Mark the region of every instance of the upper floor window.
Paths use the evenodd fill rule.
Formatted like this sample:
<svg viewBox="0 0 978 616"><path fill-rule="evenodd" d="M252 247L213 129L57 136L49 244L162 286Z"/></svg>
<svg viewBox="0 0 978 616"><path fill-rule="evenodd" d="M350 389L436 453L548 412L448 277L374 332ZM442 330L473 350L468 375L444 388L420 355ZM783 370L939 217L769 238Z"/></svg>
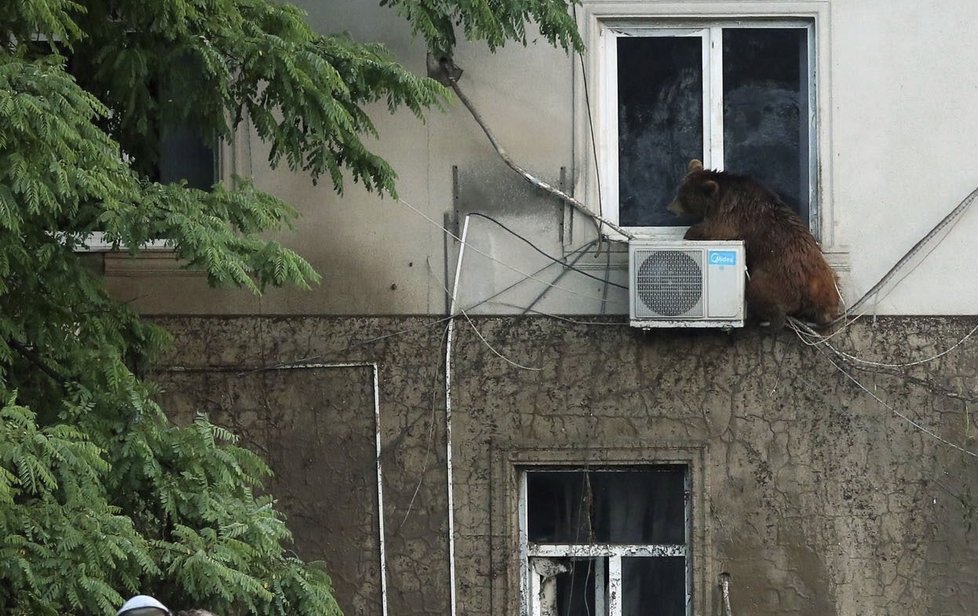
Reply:
<svg viewBox="0 0 978 616"><path fill-rule="evenodd" d="M728 20L683 22L660 20L598 22L597 70L600 99L598 176L605 213L623 227L644 231L681 235L681 229L670 232L669 228L688 226L692 221L674 217L666 209L692 158L702 159L707 167L750 175L776 192L818 234L816 143L814 21L807 19L777 20Z"/></svg>
<svg viewBox="0 0 978 616"><path fill-rule="evenodd" d="M689 466L665 465L595 469L565 468L540 469L524 472L521 502L521 522L523 613L528 616L634 616L653 613L663 616L688 616L692 610L691 525Z"/></svg>
<svg viewBox="0 0 978 616"><path fill-rule="evenodd" d="M220 177L217 140L215 136L202 134L174 112L173 100L181 95L181 90L198 81L198 72L191 61L177 62L174 73L180 77L180 84L157 79L148 85L151 99L142 103L152 105L157 109L158 117L138 138L138 147L133 147L133 151L126 151L123 143L123 154L134 169L151 180L163 183L185 182L187 187L209 191ZM58 40L51 41L40 35L35 39L24 42L31 58L56 54L63 58L65 69L84 87L89 86L90 66L86 66ZM117 111L110 108L110 117L102 120L106 128L114 121L111 115Z"/></svg>

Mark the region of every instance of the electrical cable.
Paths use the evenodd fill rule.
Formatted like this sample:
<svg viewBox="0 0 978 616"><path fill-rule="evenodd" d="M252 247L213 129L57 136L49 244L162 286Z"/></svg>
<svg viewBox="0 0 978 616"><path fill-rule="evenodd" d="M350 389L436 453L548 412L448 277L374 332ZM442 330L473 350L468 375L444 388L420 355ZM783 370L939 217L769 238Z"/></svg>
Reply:
<svg viewBox="0 0 978 616"><path fill-rule="evenodd" d="M561 199L595 221L606 226L626 238L633 239L635 235L601 215L594 212L586 205L567 193L543 181L531 174L513 160L499 142L473 104L462 91L457 81L449 75L449 71L444 72L452 89L483 131L504 163L521 176L531 184Z"/></svg>
<svg viewBox="0 0 978 616"><path fill-rule="evenodd" d="M524 276L524 280L531 280L566 293L598 301L605 301L604 299L597 296L571 290L540 279L500 260L490 255L474 246L468 245L470 249L514 272ZM460 238L409 203L398 197L397 201L410 209L433 225L440 229L449 236L461 242Z"/></svg>
<svg viewBox="0 0 978 616"><path fill-rule="evenodd" d="M473 212L468 215L485 219L497 225L515 237L523 241L540 254L554 262L568 269L606 285L614 286L624 290L628 290L627 286L612 282L605 278L598 277L583 270L567 263L563 260L550 255L538 247L525 237L514 231L493 217L484 214Z"/></svg>
<svg viewBox="0 0 978 616"><path fill-rule="evenodd" d="M475 325L465 309L459 307L455 316L448 318L455 318L459 313L463 316L472 328L476 335L491 352L513 366L521 369L533 371L540 371L544 368L526 366L518 363L510 359L495 349L481 333ZM451 296L452 305L457 305L457 298L455 294L449 291L446 286L445 291ZM460 266L456 275L460 277L461 271ZM458 281L455 282L456 292L459 285ZM467 215L467 219L472 215Z"/></svg>
<svg viewBox="0 0 978 616"><path fill-rule="evenodd" d="M462 313L457 313L404 328L387 334L353 342L343 349L337 350L336 354L348 351L356 347L363 346L401 335L407 334L420 329L425 329L446 322ZM327 357L321 354L291 360L286 362L280 362L240 372L240 376L269 370L274 370L282 366L321 360ZM506 303L491 301L494 299L522 283L524 281L518 281L469 306L464 310L471 311L484 304L492 303L509 307L522 309L525 307ZM571 252L568 255L583 254L599 240L592 240ZM544 316L570 321L556 315L551 315L534 310L530 311ZM534 275L538 275L554 264L550 263L536 271ZM594 325L621 325L618 323L596 323ZM581 324L588 324L585 322L575 322Z"/></svg>
<svg viewBox="0 0 978 616"><path fill-rule="evenodd" d="M852 314L870 298L879 292L886 283L927 244L946 227L954 222L968 209L978 196L978 188L976 188L950 212L929 232L910 249L879 281L845 312L829 324L829 327Z"/></svg>
<svg viewBox="0 0 978 616"><path fill-rule="evenodd" d="M967 341L973 335L978 331L978 326L975 326L964 336L945 350L926 358L905 363L888 363L866 360L845 352L830 344L825 343L825 346L829 348L839 357L851 362L874 367L897 369L898 368L907 368L931 362L936 360L948 354Z"/></svg>
<svg viewBox="0 0 978 616"><path fill-rule="evenodd" d="M581 68L583 90L588 121L590 139L595 167L595 175L597 187L598 209L599 214L603 214L603 194L599 160L592 112L587 75L583 53L576 52ZM576 4L572 6L572 12L576 23L578 19Z"/></svg>
<svg viewBox="0 0 978 616"><path fill-rule="evenodd" d="M550 288L544 288L530 304L523 308L520 317L524 316L534 309L534 308L547 294ZM575 255L573 257L566 265L573 268L583 257L586 253L586 251L582 251ZM556 285L570 270L565 267L561 269L554 281ZM601 240L595 240L596 242Z"/></svg>
<svg viewBox="0 0 978 616"><path fill-rule="evenodd" d="M916 429L949 447L973 457L978 458L978 453L973 452L952 442L922 425L886 402L862 383L830 357L826 355L826 351L815 345L816 347L837 370L875 400L882 406L898 417L906 422ZM799 337L806 334L814 333L812 329L792 318L788 320L788 324Z"/></svg>
<svg viewBox="0 0 978 616"><path fill-rule="evenodd" d="M628 324L627 320L621 321L586 321L573 319L566 316L559 315L517 305L505 302L489 301L492 304L511 308L522 309L534 314L577 325L592 326L601 326L620 327Z"/></svg>

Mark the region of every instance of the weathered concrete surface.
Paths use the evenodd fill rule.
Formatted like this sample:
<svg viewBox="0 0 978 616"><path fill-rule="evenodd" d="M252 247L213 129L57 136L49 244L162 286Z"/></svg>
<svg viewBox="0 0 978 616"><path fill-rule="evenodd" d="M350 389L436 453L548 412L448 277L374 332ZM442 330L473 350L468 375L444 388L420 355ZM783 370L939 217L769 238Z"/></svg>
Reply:
<svg viewBox="0 0 978 616"><path fill-rule="evenodd" d="M972 496L978 493L978 460L942 443L882 406L831 364L823 352L806 346L790 332L638 332L616 321L582 324L546 318L485 318L474 324L495 350L525 368L500 360L464 321L459 323L454 355L453 440L459 614L505 614L516 609L513 475L520 465L537 461L643 463L693 451L695 614L720 614L715 581L722 570L731 573L734 612L753 616L896 615L972 614L978 602L978 554ZM391 614L449 612L444 413L444 322L423 318L173 318L159 320L176 335L176 343L156 374L173 415L185 418L196 409L237 430L278 472L270 487L289 516L301 556L326 559L347 614L380 614L380 595L372 372L364 367L250 371L284 362L377 362L379 366L386 536ZM950 354L912 369L913 382L871 372L853 372L866 387L908 418L955 444L978 451L970 399L978 398L978 340L969 340ZM975 326L976 319L889 318L857 324L833 341L866 359L894 363L928 357L945 349Z"/></svg>

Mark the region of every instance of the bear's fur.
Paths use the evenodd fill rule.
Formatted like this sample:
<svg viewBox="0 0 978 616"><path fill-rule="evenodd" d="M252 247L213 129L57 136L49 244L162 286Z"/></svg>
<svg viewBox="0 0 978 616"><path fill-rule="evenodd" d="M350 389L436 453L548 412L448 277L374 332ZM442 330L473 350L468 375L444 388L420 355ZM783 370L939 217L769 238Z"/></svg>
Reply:
<svg viewBox="0 0 978 616"><path fill-rule="evenodd" d="M750 314L761 321L768 321L772 327L782 327L786 316L795 316L823 325L830 323L839 313L840 300L835 273L825 260L818 244L801 220L777 195L749 177L704 169L702 162L695 159L689 163L688 173L678 188L675 199L667 208L676 215L692 215L703 220L689 228L685 236L686 240L744 240L748 273L746 297Z"/></svg>

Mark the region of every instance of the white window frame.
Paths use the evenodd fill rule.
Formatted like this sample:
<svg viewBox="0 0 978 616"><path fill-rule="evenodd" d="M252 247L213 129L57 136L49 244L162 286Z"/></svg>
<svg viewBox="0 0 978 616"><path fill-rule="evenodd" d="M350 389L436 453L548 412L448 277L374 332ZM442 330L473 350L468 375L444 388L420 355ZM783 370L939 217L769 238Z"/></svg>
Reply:
<svg viewBox="0 0 978 616"><path fill-rule="evenodd" d="M836 244L835 218L832 206L831 161L828 150L830 130L828 97L829 83L827 67L831 66L829 55L829 4L827 0L810 0L774 3L753 1L651 2L604 0L583 0L578 16L578 24L587 45L583 75L579 66L575 73L575 157L581 171L577 175L575 189L612 221L618 220L617 37L640 29L642 35L702 35L704 43L704 102L719 101L717 96L707 96L722 87L722 50L717 43L721 28L740 27L805 27L809 29L809 73L810 129L809 225L828 255L830 262L844 260L844 249ZM704 117L704 161L708 167L717 167L722 159L722 108L715 104ZM681 238L685 230L681 227L639 227L629 229L644 237Z"/></svg>
<svg viewBox="0 0 978 616"><path fill-rule="evenodd" d="M549 472L605 472L651 470L660 465L638 465L613 468L591 468L575 466L560 468L528 468L521 471L519 477L519 503L518 507L520 576L520 613L524 616L550 616L553 612L540 604L542 579L533 565L535 559L562 559L575 557L595 559L595 616L622 616L622 558L635 558L683 557L685 562L685 591L687 616L693 615L692 519L692 505L691 478L693 469L685 464L684 505L684 523L685 535L683 544L637 544L633 545L592 543L568 544L535 544L528 540L528 474L545 470ZM607 596L600 592L607 582ZM607 557L607 568L603 562Z"/></svg>

